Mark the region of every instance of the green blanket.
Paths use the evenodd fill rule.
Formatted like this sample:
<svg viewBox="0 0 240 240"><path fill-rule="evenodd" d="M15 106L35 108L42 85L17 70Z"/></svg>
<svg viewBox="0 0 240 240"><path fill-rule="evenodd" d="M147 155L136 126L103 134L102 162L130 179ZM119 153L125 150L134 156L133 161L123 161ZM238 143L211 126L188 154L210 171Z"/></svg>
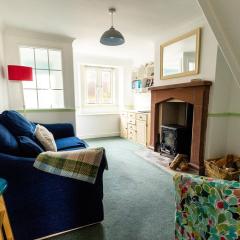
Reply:
<svg viewBox="0 0 240 240"><path fill-rule="evenodd" d="M33 166L38 169L49 173L62 176L76 179L88 182L94 184L96 179L99 167L105 152L104 148L89 148L85 149L72 151L58 152L44 152L38 155L35 161ZM106 167L107 169L107 164Z"/></svg>

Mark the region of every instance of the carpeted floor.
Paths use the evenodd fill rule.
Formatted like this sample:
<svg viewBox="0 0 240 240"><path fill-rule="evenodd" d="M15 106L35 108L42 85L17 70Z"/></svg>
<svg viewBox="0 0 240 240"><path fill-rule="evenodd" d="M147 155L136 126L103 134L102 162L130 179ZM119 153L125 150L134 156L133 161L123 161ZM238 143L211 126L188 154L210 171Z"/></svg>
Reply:
<svg viewBox="0 0 240 240"><path fill-rule="evenodd" d="M50 240L170 240L174 239L174 194L173 189L172 176L141 158L135 154L136 150L141 149L142 147L120 138L105 138L101 139L88 140L89 146L103 146L106 150L109 166L109 170L104 172L104 197L105 219L102 223L81 229L52 238Z"/></svg>

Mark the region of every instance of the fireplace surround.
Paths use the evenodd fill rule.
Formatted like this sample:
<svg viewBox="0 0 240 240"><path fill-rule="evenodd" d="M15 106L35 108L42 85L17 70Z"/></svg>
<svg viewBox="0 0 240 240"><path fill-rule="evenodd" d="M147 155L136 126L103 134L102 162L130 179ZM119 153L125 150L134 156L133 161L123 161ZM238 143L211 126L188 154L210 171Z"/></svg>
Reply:
<svg viewBox="0 0 240 240"><path fill-rule="evenodd" d="M192 134L191 149L190 164L193 168L197 170L200 175L204 175L204 152L205 138L207 123L208 108L209 98L209 92L212 81L194 80L190 81L192 82L152 87L150 88L151 92L151 145L154 149L154 151L157 151L157 146L159 131L159 104L170 101L174 99L189 103L193 105L193 111Z"/></svg>

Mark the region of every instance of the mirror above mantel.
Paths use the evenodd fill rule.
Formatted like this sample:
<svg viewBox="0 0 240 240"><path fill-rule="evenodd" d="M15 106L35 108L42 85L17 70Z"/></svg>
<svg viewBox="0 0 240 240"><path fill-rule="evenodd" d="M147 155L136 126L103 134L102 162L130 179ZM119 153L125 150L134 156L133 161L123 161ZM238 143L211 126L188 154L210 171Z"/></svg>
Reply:
<svg viewBox="0 0 240 240"><path fill-rule="evenodd" d="M199 74L200 45L200 34L201 32L199 28L169 41L165 43L160 46L160 74L162 80L187 76Z"/></svg>

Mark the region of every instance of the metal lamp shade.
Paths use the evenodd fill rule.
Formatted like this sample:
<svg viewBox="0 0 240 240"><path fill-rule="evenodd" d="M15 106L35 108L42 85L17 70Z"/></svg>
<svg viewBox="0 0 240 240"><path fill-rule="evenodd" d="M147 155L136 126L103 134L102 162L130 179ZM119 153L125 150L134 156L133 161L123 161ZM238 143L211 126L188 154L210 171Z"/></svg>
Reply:
<svg viewBox="0 0 240 240"><path fill-rule="evenodd" d="M109 30L105 31L101 37L100 42L104 45L111 46L115 46L123 44L125 41L125 40L122 34L113 27L112 26Z"/></svg>

